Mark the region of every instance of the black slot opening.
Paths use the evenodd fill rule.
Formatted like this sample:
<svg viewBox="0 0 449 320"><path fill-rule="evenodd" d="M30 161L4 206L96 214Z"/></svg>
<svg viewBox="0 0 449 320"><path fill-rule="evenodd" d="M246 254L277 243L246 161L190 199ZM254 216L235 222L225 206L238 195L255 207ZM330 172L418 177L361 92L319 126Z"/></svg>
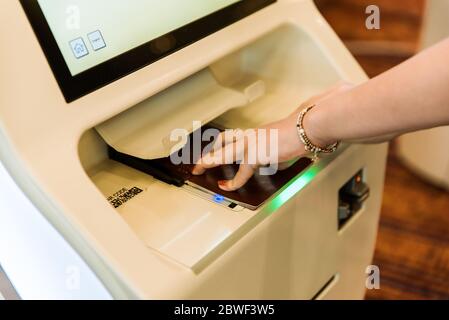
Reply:
<svg viewBox="0 0 449 320"><path fill-rule="evenodd" d="M343 228L363 207L364 204L369 197L370 193L370 189L365 180L364 173L365 171L361 170L355 175L340 189L339 194L338 219L338 226L339 230Z"/></svg>

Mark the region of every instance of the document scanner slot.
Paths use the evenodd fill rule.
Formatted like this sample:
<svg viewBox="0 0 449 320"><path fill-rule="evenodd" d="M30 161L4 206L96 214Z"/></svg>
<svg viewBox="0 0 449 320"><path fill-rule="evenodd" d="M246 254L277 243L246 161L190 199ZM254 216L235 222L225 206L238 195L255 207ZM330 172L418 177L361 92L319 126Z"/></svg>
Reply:
<svg viewBox="0 0 449 320"><path fill-rule="evenodd" d="M215 196L215 198L211 197L216 203L218 199L228 200L231 205L236 204L251 210L256 210L288 183L311 165L312 161L307 158L300 159L289 168L278 172L274 175L261 175L257 172L244 187L234 192L225 192L218 187L217 182L221 180L233 178L237 172L239 167L237 164L221 166L209 170L204 174L200 176L191 175L191 173L200 155L194 155L193 138L193 132L188 139L187 144L179 153L190 155L189 163L173 164L170 157L158 159L148 160L142 159L116 151L112 148L109 148L109 155L111 159L126 165L150 175L163 182L178 187L182 187L186 185ZM214 129L218 134L219 130L209 125L202 128L201 130ZM202 149L203 151L211 142L202 142ZM203 132L199 132L200 136Z"/></svg>

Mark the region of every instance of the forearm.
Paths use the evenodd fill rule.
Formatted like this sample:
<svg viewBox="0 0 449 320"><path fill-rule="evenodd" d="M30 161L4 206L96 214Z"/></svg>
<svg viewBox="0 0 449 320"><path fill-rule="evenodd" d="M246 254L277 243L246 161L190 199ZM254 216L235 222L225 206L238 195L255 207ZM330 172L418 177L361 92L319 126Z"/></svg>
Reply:
<svg viewBox="0 0 449 320"><path fill-rule="evenodd" d="M316 105L305 117L303 124L308 137L314 144L324 147L337 141L348 142L378 142L402 133L449 124L449 39L444 42L386 73L355 88L339 86L311 99L300 107ZM297 126L298 111L281 121L266 126L260 130L277 130L279 135L277 154L277 163L283 163L295 158L307 155L306 149L298 137ZM230 191L237 190L249 180L258 166L267 165L259 159L254 163L241 162L238 174L231 180L218 182L221 190ZM257 150L272 150L271 141L261 141L251 145L235 141L225 145L213 153L220 155L226 154L237 155L253 153ZM198 161L192 174L201 175L207 170L227 162L223 159L209 154Z"/></svg>
<svg viewBox="0 0 449 320"><path fill-rule="evenodd" d="M355 142L363 142L377 140L381 137L395 136L400 134L449 124L449 39L448 39L395 68L353 89L319 102L316 108L311 111L305 120L305 125L320 144L328 144L334 141Z"/></svg>

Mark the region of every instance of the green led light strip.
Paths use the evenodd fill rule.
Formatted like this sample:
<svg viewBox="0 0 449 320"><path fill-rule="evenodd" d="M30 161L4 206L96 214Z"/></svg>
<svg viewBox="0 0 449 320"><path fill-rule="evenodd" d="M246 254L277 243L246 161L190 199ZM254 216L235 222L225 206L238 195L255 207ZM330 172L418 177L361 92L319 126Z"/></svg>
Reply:
<svg viewBox="0 0 449 320"><path fill-rule="evenodd" d="M286 203L290 200L314 180L318 174L332 162L339 155L346 150L347 146L346 144L343 144L340 149L340 150L335 153L333 157L324 157L314 164L302 174L298 177L289 183L285 189L268 204L266 213L269 215L275 212Z"/></svg>
<svg viewBox="0 0 449 320"><path fill-rule="evenodd" d="M314 165L296 179L291 182L281 193L272 200L268 206L268 212L272 213L276 211L292 198L300 191L306 187L319 173L322 169L320 166Z"/></svg>

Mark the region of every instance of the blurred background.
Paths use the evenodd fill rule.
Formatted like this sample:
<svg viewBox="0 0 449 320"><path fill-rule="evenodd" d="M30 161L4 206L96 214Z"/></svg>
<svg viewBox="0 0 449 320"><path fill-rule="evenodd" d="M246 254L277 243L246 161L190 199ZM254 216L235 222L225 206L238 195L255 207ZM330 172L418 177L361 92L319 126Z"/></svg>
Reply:
<svg viewBox="0 0 449 320"><path fill-rule="evenodd" d="M367 299L449 299L449 128L440 128L416 134L399 139L392 143L388 166L382 214L374 264L381 268L381 289L367 291ZM449 35L449 0L403 0L399 1L383 0L315 0L317 6L364 68L371 78L395 66L425 48ZM381 30L368 30L365 25L367 6L375 4L381 9Z"/></svg>

